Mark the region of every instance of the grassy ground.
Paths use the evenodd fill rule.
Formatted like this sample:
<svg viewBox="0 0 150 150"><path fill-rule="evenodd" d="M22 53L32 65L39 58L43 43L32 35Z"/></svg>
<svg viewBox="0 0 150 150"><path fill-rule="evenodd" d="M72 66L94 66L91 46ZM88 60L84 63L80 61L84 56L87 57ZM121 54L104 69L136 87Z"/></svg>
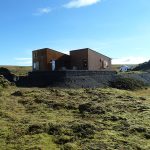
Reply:
<svg viewBox="0 0 150 150"><path fill-rule="evenodd" d="M32 67L30 66L0 66L1 67L3 67L9 69L13 74L20 75L27 75L29 71L32 71Z"/></svg>
<svg viewBox="0 0 150 150"><path fill-rule="evenodd" d="M112 70L116 71L120 71L119 70L122 65L118 65L120 64L116 65L112 65Z"/></svg>
<svg viewBox="0 0 150 150"><path fill-rule="evenodd" d="M121 150L150 150L150 94L150 89L134 92L112 89L78 89L76 90L72 89L32 88L25 88L9 87L4 89L0 89L0 149L3 150L57 150L97 150L102 149L107 150L112 150L116 149Z"/></svg>

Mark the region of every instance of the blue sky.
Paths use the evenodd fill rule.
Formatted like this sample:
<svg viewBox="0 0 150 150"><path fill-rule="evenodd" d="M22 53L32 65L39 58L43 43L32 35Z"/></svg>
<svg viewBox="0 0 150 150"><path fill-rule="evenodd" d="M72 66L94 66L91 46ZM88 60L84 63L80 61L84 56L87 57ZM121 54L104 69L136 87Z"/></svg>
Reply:
<svg viewBox="0 0 150 150"><path fill-rule="evenodd" d="M140 63L150 59L150 0L0 0L0 19L1 17L0 26L0 65L31 65L32 50L48 47L63 52L68 53L69 50L88 47L113 58L113 63Z"/></svg>

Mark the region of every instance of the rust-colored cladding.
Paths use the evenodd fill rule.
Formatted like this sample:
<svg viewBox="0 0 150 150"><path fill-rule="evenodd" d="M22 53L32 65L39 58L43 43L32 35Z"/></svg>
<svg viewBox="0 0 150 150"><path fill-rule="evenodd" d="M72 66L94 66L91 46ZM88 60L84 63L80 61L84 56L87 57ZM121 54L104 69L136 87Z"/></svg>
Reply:
<svg viewBox="0 0 150 150"><path fill-rule="evenodd" d="M107 70L110 70L111 68L111 58L110 58L99 53L88 48L84 48L86 49L82 49L70 51L71 61L71 66L77 69L78 70L105 70L103 69Z"/></svg>
<svg viewBox="0 0 150 150"><path fill-rule="evenodd" d="M111 68L111 58L108 57L90 49L89 48L81 49L70 51L70 56L54 50L47 48L43 48L45 49L41 49L33 51L33 71L52 71L52 60L55 61L55 70L63 70L67 69L80 70L89 70L93 71L104 70L110 70Z"/></svg>
<svg viewBox="0 0 150 150"><path fill-rule="evenodd" d="M78 50L70 51L71 64L72 68L74 68L78 70L88 70L88 61L87 61L87 65L84 66L84 60L89 60L88 59L88 51L85 49L81 49L83 50Z"/></svg>
<svg viewBox="0 0 150 150"><path fill-rule="evenodd" d="M88 70L105 70L103 69L108 70L112 69L111 68L111 58L108 57L92 50L90 49L88 49Z"/></svg>
<svg viewBox="0 0 150 150"><path fill-rule="evenodd" d="M42 49L36 50L32 52L33 60L33 65L34 67L34 63L38 62L39 64L39 69L37 70L44 71L50 71L52 70L51 61L54 60L56 61L56 70L61 70L63 66L64 67L65 67L69 68L69 64L70 66L69 61L70 57L67 55L56 51L51 49L46 48ZM34 72L34 68L33 66L33 70Z"/></svg>

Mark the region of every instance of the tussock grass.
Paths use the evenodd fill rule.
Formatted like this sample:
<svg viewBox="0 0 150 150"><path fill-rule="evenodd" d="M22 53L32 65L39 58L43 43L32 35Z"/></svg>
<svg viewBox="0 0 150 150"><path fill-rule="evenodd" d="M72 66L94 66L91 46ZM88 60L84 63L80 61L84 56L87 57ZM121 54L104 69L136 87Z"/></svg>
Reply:
<svg viewBox="0 0 150 150"><path fill-rule="evenodd" d="M9 87L1 91L0 102L0 146L2 150L7 149L27 149L50 150L48 149L57 150L86 150L107 149L112 150L116 149L133 150L149 150L150 148L150 106L149 100L150 96L146 90L147 95L141 94L136 91L132 92L128 91L108 88L106 89L72 89L34 88L25 88Z"/></svg>

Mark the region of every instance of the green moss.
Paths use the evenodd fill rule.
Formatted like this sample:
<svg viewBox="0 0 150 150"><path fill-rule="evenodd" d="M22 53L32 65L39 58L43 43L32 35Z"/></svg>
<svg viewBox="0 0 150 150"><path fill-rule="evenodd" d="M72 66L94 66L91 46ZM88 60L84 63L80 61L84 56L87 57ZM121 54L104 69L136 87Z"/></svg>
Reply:
<svg viewBox="0 0 150 150"><path fill-rule="evenodd" d="M18 138L18 143L19 143L16 147L17 149L21 148L19 149L34 149L47 150L52 149L57 150L59 149L55 143L53 141L52 137L44 133L43 134L27 135L25 135L19 139Z"/></svg>
<svg viewBox="0 0 150 150"><path fill-rule="evenodd" d="M107 149L112 150L116 149L133 150L149 150L150 148L149 140L150 126L150 104L149 102L150 98L148 94L142 100L141 96L129 91L114 89L62 89L57 89L47 88L43 89L35 88L20 88L14 87L1 90L0 103L0 146L2 150L8 149L12 150L12 149L45 150L53 149L70 150L82 150L88 149L92 150L101 149ZM102 111L106 113L101 113Z"/></svg>

